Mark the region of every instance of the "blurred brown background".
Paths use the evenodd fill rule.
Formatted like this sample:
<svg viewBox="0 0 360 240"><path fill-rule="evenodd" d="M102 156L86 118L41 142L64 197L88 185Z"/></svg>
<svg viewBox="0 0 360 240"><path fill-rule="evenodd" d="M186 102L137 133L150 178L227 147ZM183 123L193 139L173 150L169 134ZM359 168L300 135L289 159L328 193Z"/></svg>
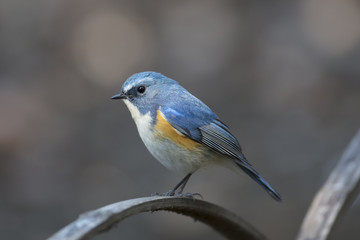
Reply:
<svg viewBox="0 0 360 240"><path fill-rule="evenodd" d="M314 195L326 178L360 124L360 2L353 0L256 1L218 0L174 1L109 0L101 1L69 0L1 0L0 5L0 205L0 239L44 239L76 218L81 213L114 202L167 191L183 177L166 169L150 156L140 139L129 113L123 103L109 100L111 96L118 93L123 82L133 73L148 70L157 71L177 80L186 88L210 106L231 129L242 145L245 153L255 167L283 196L284 201L279 204L273 200L247 176L238 176L225 169L217 168L199 172L192 177L186 189L191 192L200 192L206 200L220 205L243 217L271 239L293 239ZM115 229L95 239L223 239L209 228L188 218L170 213L154 213L141 215L127 219ZM332 239L360 239L359 226L360 205L357 201L341 222Z"/></svg>

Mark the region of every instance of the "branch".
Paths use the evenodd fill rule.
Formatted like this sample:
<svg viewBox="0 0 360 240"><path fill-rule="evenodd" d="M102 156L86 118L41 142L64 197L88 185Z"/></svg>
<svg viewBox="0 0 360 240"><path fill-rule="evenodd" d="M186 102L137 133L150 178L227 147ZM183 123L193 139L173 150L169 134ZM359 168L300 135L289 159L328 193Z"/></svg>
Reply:
<svg viewBox="0 0 360 240"><path fill-rule="evenodd" d="M76 220L53 235L47 240L69 240L88 239L96 235L101 232L108 230L117 223L128 217L144 212L150 212L162 210L170 211L188 216L200 221L208 225L229 239L239 239L256 240L265 239L265 237L243 220L232 213L218 206L202 200L186 198L154 196L134 199L123 201L105 206L95 210L83 214Z"/></svg>
<svg viewBox="0 0 360 240"><path fill-rule="evenodd" d="M360 183L360 129L348 146L334 170L332 172L324 185L317 194L312 203L302 224L297 240L323 240L327 238L331 232L332 228L339 219L339 216L345 212L351 205L358 194Z"/></svg>

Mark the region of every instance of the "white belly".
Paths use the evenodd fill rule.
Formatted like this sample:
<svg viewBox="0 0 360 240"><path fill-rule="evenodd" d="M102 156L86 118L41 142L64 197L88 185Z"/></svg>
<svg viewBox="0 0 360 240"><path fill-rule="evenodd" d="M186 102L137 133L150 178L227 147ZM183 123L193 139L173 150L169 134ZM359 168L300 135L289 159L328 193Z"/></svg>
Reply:
<svg viewBox="0 0 360 240"><path fill-rule="evenodd" d="M181 172L185 174L194 172L201 167L205 166L212 162L211 155L205 147L203 151L189 151L175 144L169 140L164 138L160 138L151 130L152 126L152 121L151 117L149 113L142 115L134 105L128 100L124 100L135 122L140 136L145 145L151 154L162 164L169 169L175 171Z"/></svg>

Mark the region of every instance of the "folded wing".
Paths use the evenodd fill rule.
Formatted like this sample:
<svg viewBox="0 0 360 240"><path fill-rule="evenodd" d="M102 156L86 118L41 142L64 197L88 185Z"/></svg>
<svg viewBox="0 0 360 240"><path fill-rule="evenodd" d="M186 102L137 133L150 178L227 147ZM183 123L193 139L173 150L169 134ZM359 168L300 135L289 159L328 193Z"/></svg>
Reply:
<svg viewBox="0 0 360 240"><path fill-rule="evenodd" d="M241 150L241 148L237 140L229 131L228 127L218 119L217 115L213 113L208 107L192 109L188 106L190 105L183 105L178 109L171 107L162 107L161 111L169 123L173 127L181 133L195 141L196 141L210 148L211 150L229 157L248 175L267 191L275 200L280 201L281 197L270 185L267 181L262 178L250 164L246 159Z"/></svg>

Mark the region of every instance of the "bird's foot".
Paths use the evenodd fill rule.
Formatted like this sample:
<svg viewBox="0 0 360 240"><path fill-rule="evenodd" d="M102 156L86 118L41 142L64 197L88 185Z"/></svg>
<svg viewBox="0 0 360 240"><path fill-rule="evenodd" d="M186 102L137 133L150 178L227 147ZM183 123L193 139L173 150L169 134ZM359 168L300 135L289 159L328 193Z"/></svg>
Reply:
<svg viewBox="0 0 360 240"><path fill-rule="evenodd" d="M197 197L201 198L202 199L203 199L202 195L198 193L177 193L171 190L169 191L164 193L160 193L156 192L151 194L151 196L170 196L179 197L190 198L195 199Z"/></svg>
<svg viewBox="0 0 360 240"><path fill-rule="evenodd" d="M151 194L151 196L174 196L177 194L173 191L171 190L169 191L164 193L160 193L156 192Z"/></svg>
<svg viewBox="0 0 360 240"><path fill-rule="evenodd" d="M196 199L196 197L200 197L198 198L203 199L202 195L198 193L178 193L173 196L179 197L183 197L187 198Z"/></svg>

